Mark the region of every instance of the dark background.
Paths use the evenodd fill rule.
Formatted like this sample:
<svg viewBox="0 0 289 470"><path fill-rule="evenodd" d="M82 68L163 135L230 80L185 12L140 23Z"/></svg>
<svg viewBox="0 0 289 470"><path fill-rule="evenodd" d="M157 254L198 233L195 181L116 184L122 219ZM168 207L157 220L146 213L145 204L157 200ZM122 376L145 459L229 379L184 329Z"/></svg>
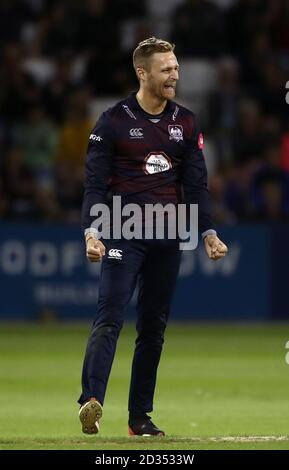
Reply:
<svg viewBox="0 0 289 470"><path fill-rule="evenodd" d="M289 181L289 105L286 101L289 85L289 0L168 0L164 2L149 0L86 0L82 1L2 0L0 6L0 281L2 292L1 315L6 318L30 318L52 316L70 318L94 315L95 299L83 304L78 298L88 298L85 288L72 300L81 283L86 282L93 291L98 277L86 264L80 222L80 210L82 201L84 160L89 133L95 121L103 110L138 87L132 64L132 52L138 42L153 35L174 42L181 72L177 100L194 111L199 116L205 136L204 151L209 172L209 182L213 205L213 216L231 248L230 257L217 268L206 265L199 250L191 256L191 269L186 270L181 281L174 310L176 318L243 319L260 319L289 318L289 302L286 294L289 259L288 251ZM64 252L71 266L78 253L73 272L66 272L60 244L70 238L74 248ZM223 300L203 299L207 288L223 292ZM57 259L54 269L47 269L53 248ZM48 296L43 295L43 280L52 290ZM17 299L13 295L15 284L19 288ZM184 257L190 265L189 254Z"/></svg>

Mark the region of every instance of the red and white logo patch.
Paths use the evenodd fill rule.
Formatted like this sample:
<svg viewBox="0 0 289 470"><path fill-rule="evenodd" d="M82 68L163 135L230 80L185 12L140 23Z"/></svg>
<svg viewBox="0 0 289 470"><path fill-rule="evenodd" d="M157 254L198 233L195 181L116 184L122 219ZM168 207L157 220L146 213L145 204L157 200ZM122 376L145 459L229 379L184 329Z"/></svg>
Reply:
<svg viewBox="0 0 289 470"><path fill-rule="evenodd" d="M198 137L198 146L200 150L202 150L204 145L204 142L203 135L201 132Z"/></svg>

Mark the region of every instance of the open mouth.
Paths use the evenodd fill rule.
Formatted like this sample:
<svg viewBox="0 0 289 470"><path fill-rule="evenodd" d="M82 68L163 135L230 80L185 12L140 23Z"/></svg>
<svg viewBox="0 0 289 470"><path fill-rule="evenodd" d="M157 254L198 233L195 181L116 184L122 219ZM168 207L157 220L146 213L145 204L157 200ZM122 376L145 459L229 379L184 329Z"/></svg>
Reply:
<svg viewBox="0 0 289 470"><path fill-rule="evenodd" d="M164 86L166 87L164 88L169 89L174 91L175 90L175 86L170 84Z"/></svg>

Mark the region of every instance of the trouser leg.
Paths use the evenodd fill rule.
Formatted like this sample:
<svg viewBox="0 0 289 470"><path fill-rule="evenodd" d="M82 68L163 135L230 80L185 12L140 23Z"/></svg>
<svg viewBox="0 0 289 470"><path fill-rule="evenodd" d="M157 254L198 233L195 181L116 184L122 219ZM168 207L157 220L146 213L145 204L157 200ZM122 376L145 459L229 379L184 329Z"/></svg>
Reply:
<svg viewBox="0 0 289 470"><path fill-rule="evenodd" d="M153 400L158 367L164 340L164 335L180 263L181 252L178 250L179 244L175 241L163 241L156 242L148 254L140 276L138 307L137 336L132 367L129 401L129 412L151 412L153 409Z"/></svg>
<svg viewBox="0 0 289 470"><path fill-rule="evenodd" d="M126 307L133 294L135 288L137 276L144 256L144 247L139 243L130 241L129 245L124 242L114 243L110 242L106 248L106 255L102 263L99 290L99 296L97 308L97 312L88 341L83 367L82 378L82 393L78 401L82 404L91 397L95 397L102 405L104 400L108 381L114 357L119 334L123 324ZM122 258L109 258L109 254L111 246L121 249Z"/></svg>

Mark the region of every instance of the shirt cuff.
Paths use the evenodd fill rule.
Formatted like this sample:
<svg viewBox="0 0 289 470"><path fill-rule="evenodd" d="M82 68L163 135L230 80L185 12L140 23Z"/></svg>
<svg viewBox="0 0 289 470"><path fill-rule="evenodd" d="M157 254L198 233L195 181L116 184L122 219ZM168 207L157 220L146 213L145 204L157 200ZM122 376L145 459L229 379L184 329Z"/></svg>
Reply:
<svg viewBox="0 0 289 470"><path fill-rule="evenodd" d="M207 235L213 235L217 236L217 232L216 231L212 229L210 229L206 230L206 231L202 233L202 239L204 240Z"/></svg>
<svg viewBox="0 0 289 470"><path fill-rule="evenodd" d="M84 235L85 237L89 234L93 235L94 238L98 239L98 230L94 228L88 228L84 230Z"/></svg>

